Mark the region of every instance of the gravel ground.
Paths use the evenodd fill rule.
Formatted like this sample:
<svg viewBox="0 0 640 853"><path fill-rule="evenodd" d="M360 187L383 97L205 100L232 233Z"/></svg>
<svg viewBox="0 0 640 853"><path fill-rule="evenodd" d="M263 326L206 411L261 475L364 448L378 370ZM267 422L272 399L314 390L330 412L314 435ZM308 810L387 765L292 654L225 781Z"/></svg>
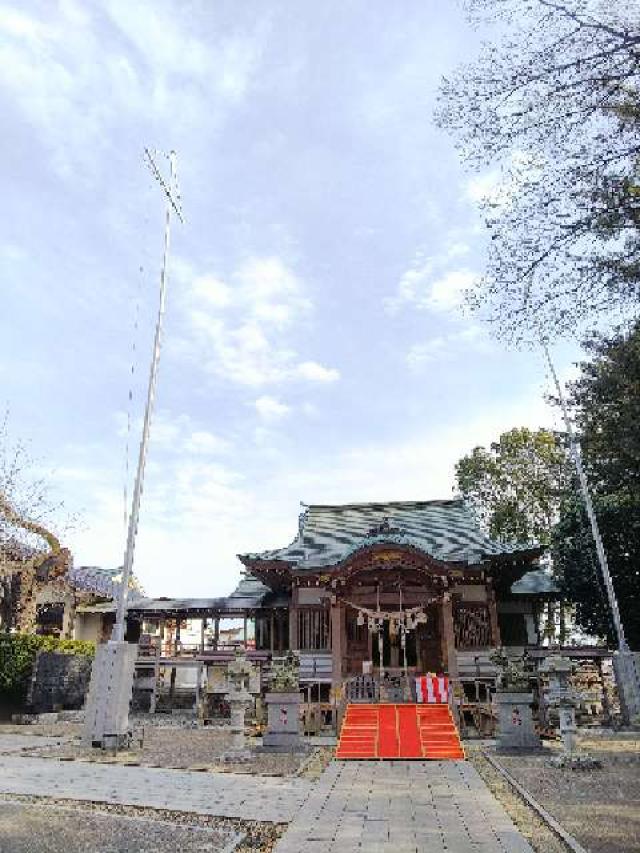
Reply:
<svg viewBox="0 0 640 853"><path fill-rule="evenodd" d="M82 725L78 723L73 723L57 721L43 723L36 723L28 725L20 724L4 723L0 724L0 734L12 734L30 736L65 737L79 737L82 732Z"/></svg>
<svg viewBox="0 0 640 853"><path fill-rule="evenodd" d="M95 812L87 814L72 809L31 804L0 801L0 850L6 853L96 853L174 853L178 849L184 853L229 853L241 838L237 833L221 828L205 828L144 818Z"/></svg>
<svg viewBox="0 0 640 853"><path fill-rule="evenodd" d="M268 776L289 776L298 774L309 759L309 749L303 749L296 753L262 753L255 741L247 737L247 748L251 755L250 760L238 762L223 760L224 754L230 750L231 738L228 728L209 727L196 729L152 726L144 730L143 746L135 744L130 750L120 751L116 755L84 747L77 738L62 737L59 744L38 744L40 738L33 736L33 746L24 747L25 753L34 756L55 758L65 760L79 759L89 761L125 763L176 769L210 770ZM26 735L25 727L22 727L21 735Z"/></svg>
<svg viewBox="0 0 640 853"><path fill-rule="evenodd" d="M581 748L602 761L602 768L593 770L573 770L556 768L549 765L549 756L560 748L556 743L549 749L547 755L513 756L495 756L501 765L570 833L592 853L626 853L640 850L640 751L638 741L626 738L589 739L585 737L580 744Z"/></svg>
<svg viewBox="0 0 640 853"><path fill-rule="evenodd" d="M177 850L186 853L226 853L232 849L235 853L271 853L287 825L208 816L173 811L62 800L46 797L31 797L0 794L0 852L5 853L147 853L173 853ZM67 841L58 845L58 837ZM21 829L23 820L27 833Z"/></svg>
<svg viewBox="0 0 640 853"><path fill-rule="evenodd" d="M465 742L465 750L468 760L472 763L491 791L507 812L522 834L537 853L566 853L567 848L550 829L544 821L522 799L513 789L500 773L494 769L484 756L481 747Z"/></svg>

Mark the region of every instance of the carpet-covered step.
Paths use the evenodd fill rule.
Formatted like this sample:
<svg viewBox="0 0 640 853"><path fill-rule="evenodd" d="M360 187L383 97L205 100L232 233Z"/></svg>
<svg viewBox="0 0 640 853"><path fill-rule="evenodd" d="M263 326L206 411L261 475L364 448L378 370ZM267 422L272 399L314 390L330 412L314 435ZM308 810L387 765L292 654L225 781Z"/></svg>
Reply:
<svg viewBox="0 0 640 853"><path fill-rule="evenodd" d="M421 705L413 704L349 704L346 709L335 757L344 760L371 759L429 759L440 760L465 758L458 732L448 704Z"/></svg>

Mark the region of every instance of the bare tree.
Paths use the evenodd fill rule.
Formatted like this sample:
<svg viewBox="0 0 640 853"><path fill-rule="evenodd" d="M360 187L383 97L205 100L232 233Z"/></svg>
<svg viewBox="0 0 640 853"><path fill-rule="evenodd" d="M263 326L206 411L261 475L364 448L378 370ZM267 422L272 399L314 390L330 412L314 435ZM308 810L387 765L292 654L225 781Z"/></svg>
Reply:
<svg viewBox="0 0 640 853"><path fill-rule="evenodd" d="M549 332L563 332L616 307L638 306L640 287L640 22L635 4L611 0L467 0L466 7L471 18L495 24L496 42L484 46L477 61L463 66L442 84L436 120L453 134L465 161L476 169L492 168L500 175L498 185L483 203L491 238L487 271L471 298L473 303L486 309L505 336L525 337L532 322L543 324Z"/></svg>
<svg viewBox="0 0 640 853"><path fill-rule="evenodd" d="M71 553L62 546L52 529L62 507L51 500L47 478L36 474L36 465L24 442L11 440L9 429L9 414L6 410L0 421L0 625L4 630L16 628L22 631L32 631L36 618L36 593L38 584L66 575L71 563Z"/></svg>

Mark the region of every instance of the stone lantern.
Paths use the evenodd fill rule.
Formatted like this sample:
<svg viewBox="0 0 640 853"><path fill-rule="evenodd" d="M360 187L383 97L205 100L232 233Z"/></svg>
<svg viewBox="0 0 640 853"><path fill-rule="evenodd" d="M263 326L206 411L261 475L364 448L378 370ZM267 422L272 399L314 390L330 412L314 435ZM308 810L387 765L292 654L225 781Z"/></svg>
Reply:
<svg viewBox="0 0 640 853"><path fill-rule="evenodd" d="M253 700L248 690L253 673L253 667L247 659L245 650L237 650L235 659L228 665L227 674L228 691L226 697L230 707L232 742L232 753L229 757L235 760L245 752L245 713L247 708Z"/></svg>
<svg viewBox="0 0 640 853"><path fill-rule="evenodd" d="M580 698L571 685L570 679L574 669L574 664L569 658L562 656L553 656L546 659L539 670L549 675L549 690L547 700L549 705L558 709L560 734L563 746L563 752L558 758L553 760L558 766L576 768L590 768L600 766L600 762L586 754L576 754L576 740L577 728L575 716L575 711Z"/></svg>

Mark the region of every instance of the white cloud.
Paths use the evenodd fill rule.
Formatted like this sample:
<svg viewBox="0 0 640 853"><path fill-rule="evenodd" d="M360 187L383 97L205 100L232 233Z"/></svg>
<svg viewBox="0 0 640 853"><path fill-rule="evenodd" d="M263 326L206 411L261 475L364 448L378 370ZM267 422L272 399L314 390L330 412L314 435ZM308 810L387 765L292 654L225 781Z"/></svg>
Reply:
<svg viewBox="0 0 640 853"><path fill-rule="evenodd" d="M198 428L191 417L186 414L175 415L165 410L161 410L153 415L151 424L150 443L154 451L169 452L186 456L192 455L203 456L225 454L233 447L231 441L209 431ZM142 418L137 416L131 419L129 446L131 455L131 447L136 449L142 429ZM115 416L117 435L122 438L127 435L127 413L118 411Z"/></svg>
<svg viewBox="0 0 640 853"><path fill-rule="evenodd" d="M268 422L272 422L280 420L290 412L290 407L274 398L269 396L262 396L255 401L255 407L261 419Z"/></svg>
<svg viewBox="0 0 640 853"><path fill-rule="evenodd" d="M188 264L178 258L177 275L186 286L187 295L185 304L188 332L184 335L180 348L211 373L221 376L231 382L252 387L280 384L291 379L324 383L336 381L340 376L337 370L312 361L299 361L298 353L291 342L300 325L307 322L313 307L303 283L281 258L273 256L247 258L225 281L215 275L196 275Z"/></svg>
<svg viewBox="0 0 640 853"><path fill-rule="evenodd" d="M230 443L226 440L210 432L203 430L198 430L191 433L184 446L186 451L198 455L213 455L227 452L230 448Z"/></svg>
<svg viewBox="0 0 640 853"><path fill-rule="evenodd" d="M32 39L36 38L42 34L42 26L36 21L25 14L9 8L4 7L0 9L0 30L6 34L11 36Z"/></svg>
<svg viewBox="0 0 640 853"><path fill-rule="evenodd" d="M426 365L434 361L441 362L446 359L450 359L458 355L468 356L469 351L480 352L489 352L493 346L485 331L479 326L474 324L448 334L436 336L424 342L417 343L411 346L406 357L407 364L414 371L419 371Z"/></svg>
<svg viewBox="0 0 640 853"><path fill-rule="evenodd" d="M410 305L416 308L438 312L453 312L460 308L464 301L465 292L475 284L477 276L470 268L458 266L460 259L471 251L469 245L452 234L438 254L427 256L420 249L416 252L410 267L401 276L394 296L386 299L384 304L388 313L395 313L403 307Z"/></svg>
<svg viewBox="0 0 640 853"><path fill-rule="evenodd" d="M102 7L65 0L57 4L47 4L39 20L8 8L0 9L0 80L26 118L41 132L42 142L50 153L57 174L75 181L100 178L104 170L104 158L114 139L121 139L120 124L142 119L170 123L174 138L183 128L202 127L202 116L206 114L208 129L217 128L228 110L246 95L260 63L262 38L259 34L227 35L211 42L203 40L196 30L191 31L175 15L156 3L113 0ZM104 27L105 13L122 36L113 35L113 27ZM123 48L121 37L130 43Z"/></svg>
<svg viewBox="0 0 640 853"><path fill-rule="evenodd" d="M296 374L302 378L311 381L322 383L329 383L337 381L340 377L339 370L332 368L328 368L316 362L310 361L299 364L296 369Z"/></svg>
<svg viewBox="0 0 640 853"><path fill-rule="evenodd" d="M208 275L195 278L192 284L193 292L199 298L217 308L223 308L228 306L232 300L232 295L231 288L226 284L214 276Z"/></svg>
<svg viewBox="0 0 640 853"><path fill-rule="evenodd" d="M459 307L464 299L465 292L471 288L477 280L478 276L469 269L459 269L448 272L440 278L430 283L426 293L418 303L435 311L451 311Z"/></svg>
<svg viewBox="0 0 640 853"><path fill-rule="evenodd" d="M426 342L412 345L407 355L407 364L414 370L431 361L435 360L443 354L447 346L447 339L443 336L437 336Z"/></svg>

